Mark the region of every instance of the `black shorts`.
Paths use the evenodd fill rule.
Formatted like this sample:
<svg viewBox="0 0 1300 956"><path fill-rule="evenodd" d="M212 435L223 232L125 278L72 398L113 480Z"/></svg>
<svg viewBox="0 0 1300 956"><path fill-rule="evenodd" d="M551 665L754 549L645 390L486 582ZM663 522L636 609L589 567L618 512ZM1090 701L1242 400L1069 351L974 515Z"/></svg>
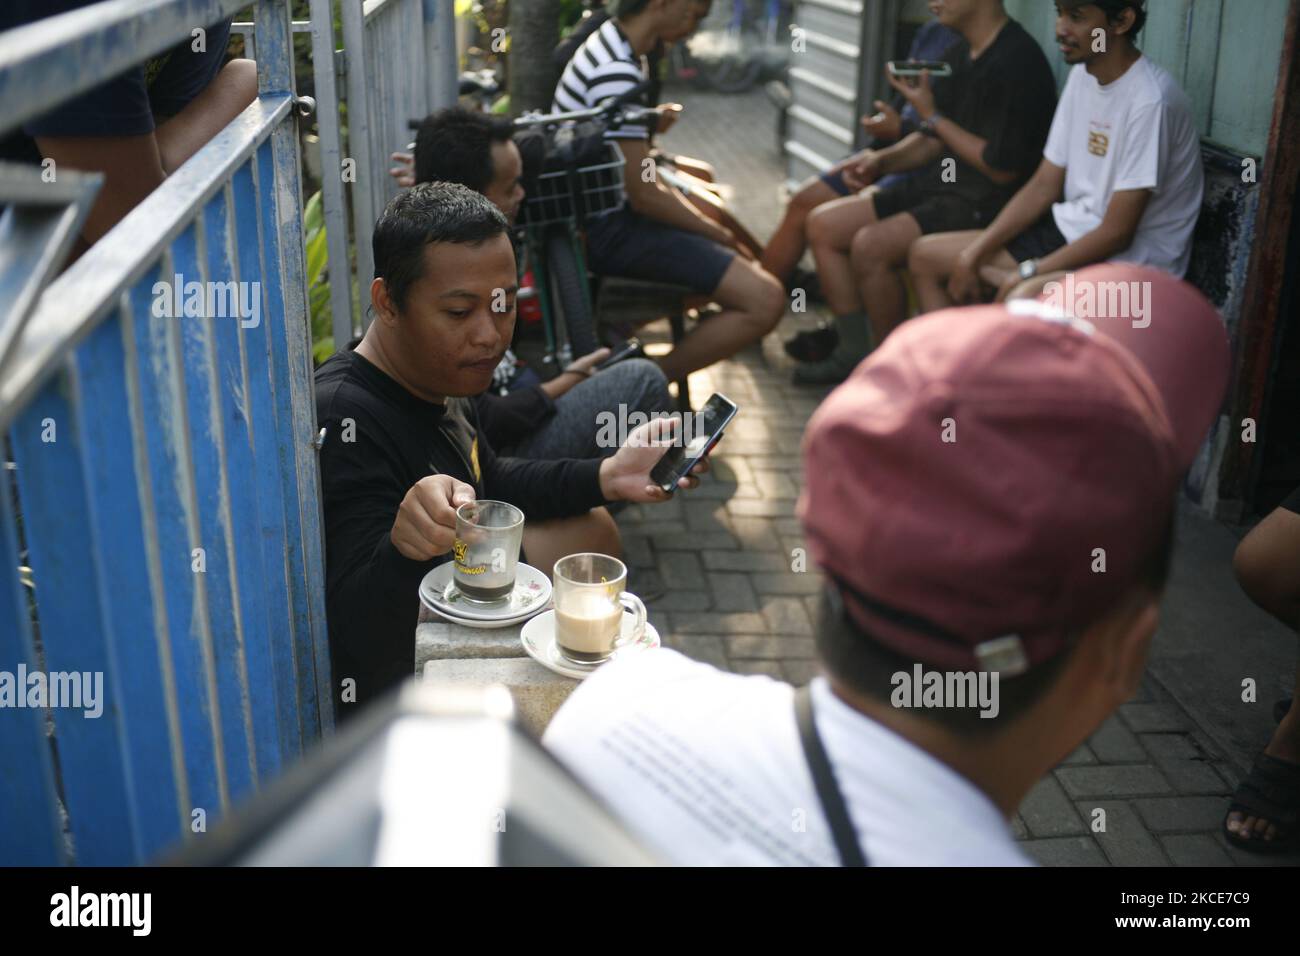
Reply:
<svg viewBox="0 0 1300 956"><path fill-rule="evenodd" d="M76 96L24 125L24 132L31 137L85 137L145 135L155 130L156 122L179 113L210 85L224 65L231 30L230 20L205 27L203 52L193 51L194 39L188 36L174 47ZM0 21L0 28L10 24L11 18L24 22L87 6L90 0L18 0L16 13L11 10Z"/></svg>
<svg viewBox="0 0 1300 956"><path fill-rule="evenodd" d="M588 267L596 274L669 283L688 287L701 293L714 293L736 254L733 250L703 236L669 226L636 213L625 207L587 222Z"/></svg>
<svg viewBox="0 0 1300 956"><path fill-rule="evenodd" d="M843 179L843 169L833 172L828 172L820 175L819 179L840 196L853 196L854 192ZM887 189L912 177L921 175L921 171L913 171L911 172L890 174L880 179L877 183L881 190Z"/></svg>
<svg viewBox="0 0 1300 956"><path fill-rule="evenodd" d="M900 213L910 213L916 221L923 235L945 232L980 230L986 227L991 219L982 212L976 204L949 192L938 190L918 182L917 178L911 178L890 185L872 194L876 216L881 221Z"/></svg>
<svg viewBox="0 0 1300 956"><path fill-rule="evenodd" d="M1296 514L1300 514L1300 487L1296 487L1282 503L1280 507Z"/></svg>
<svg viewBox="0 0 1300 956"><path fill-rule="evenodd" d="M1050 210L1043 216L1036 223L1007 243L1006 249L1018 263L1033 259L1040 259L1065 246L1067 242L1057 226Z"/></svg>

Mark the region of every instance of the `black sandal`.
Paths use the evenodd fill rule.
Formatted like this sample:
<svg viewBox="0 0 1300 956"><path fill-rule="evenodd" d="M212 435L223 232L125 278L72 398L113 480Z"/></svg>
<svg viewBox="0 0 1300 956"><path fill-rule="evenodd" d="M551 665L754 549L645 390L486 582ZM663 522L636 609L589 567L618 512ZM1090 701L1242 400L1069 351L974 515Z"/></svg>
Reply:
<svg viewBox="0 0 1300 956"><path fill-rule="evenodd" d="M1297 844L1297 825L1300 821L1300 764L1290 763L1265 754L1259 754L1250 772L1240 784L1234 794L1222 826L1224 836L1233 845L1252 852L1282 852L1292 850ZM1266 841L1262 836L1245 838L1227 828L1228 816L1238 811L1245 817L1262 818L1281 831L1281 837Z"/></svg>

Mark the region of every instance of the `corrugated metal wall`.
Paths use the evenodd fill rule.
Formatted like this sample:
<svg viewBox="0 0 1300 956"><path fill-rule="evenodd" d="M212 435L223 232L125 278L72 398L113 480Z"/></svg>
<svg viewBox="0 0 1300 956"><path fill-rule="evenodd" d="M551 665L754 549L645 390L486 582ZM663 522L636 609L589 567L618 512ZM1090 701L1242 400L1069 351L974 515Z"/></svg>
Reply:
<svg viewBox="0 0 1300 956"><path fill-rule="evenodd" d="M899 3L895 0L801 0L796 5L793 24L801 30L790 58L789 83L794 101L789 113L785 147L787 180L793 184L819 173L857 148L863 139L858 119L880 91L883 64L893 46Z"/></svg>

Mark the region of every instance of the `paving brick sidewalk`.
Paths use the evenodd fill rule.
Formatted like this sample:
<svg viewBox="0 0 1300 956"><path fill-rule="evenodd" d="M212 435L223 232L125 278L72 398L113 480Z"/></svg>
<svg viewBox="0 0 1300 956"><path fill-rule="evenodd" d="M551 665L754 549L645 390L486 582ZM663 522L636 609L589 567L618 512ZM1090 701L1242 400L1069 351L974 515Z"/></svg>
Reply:
<svg viewBox="0 0 1300 956"><path fill-rule="evenodd" d="M649 603L649 610L666 643L691 656L743 674L768 674L800 685L815 675L812 629L820 579L815 570L792 571L796 550L804 546L794 509L801 484L800 443L807 419L828 390L793 386L778 335L734 358L691 377L691 392L697 406L713 391L723 391L743 409L713 458L716 473L697 491L652 508L630 507L618 516L635 589L647 593L663 588L665 596ZM1300 862L1297 858L1262 857L1240 851L1224 842L1218 830L1237 776L1230 762L1150 677L1139 693L1086 744L1034 788L1013 823L1028 852L1046 865L1252 865ZM772 110L762 92L724 97L671 87L664 96L684 102L688 108L664 146L709 160L734 187L740 216L765 239L780 215L777 187L783 173L774 151ZM645 331L646 341L667 343L666 322ZM801 318L787 316L786 328Z"/></svg>

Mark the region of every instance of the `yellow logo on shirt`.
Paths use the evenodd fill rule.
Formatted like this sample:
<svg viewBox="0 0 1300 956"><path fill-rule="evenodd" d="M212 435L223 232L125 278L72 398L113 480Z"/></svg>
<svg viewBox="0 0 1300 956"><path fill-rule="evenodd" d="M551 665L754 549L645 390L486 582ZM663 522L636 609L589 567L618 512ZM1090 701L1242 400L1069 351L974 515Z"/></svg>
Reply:
<svg viewBox="0 0 1300 956"><path fill-rule="evenodd" d="M1108 151L1109 138L1106 134L1094 131L1089 131L1088 149L1091 154L1101 157L1105 157Z"/></svg>
<svg viewBox="0 0 1300 956"><path fill-rule="evenodd" d="M475 483L481 482L481 472L479 460L478 449L477 436L475 436L472 441L470 459Z"/></svg>

